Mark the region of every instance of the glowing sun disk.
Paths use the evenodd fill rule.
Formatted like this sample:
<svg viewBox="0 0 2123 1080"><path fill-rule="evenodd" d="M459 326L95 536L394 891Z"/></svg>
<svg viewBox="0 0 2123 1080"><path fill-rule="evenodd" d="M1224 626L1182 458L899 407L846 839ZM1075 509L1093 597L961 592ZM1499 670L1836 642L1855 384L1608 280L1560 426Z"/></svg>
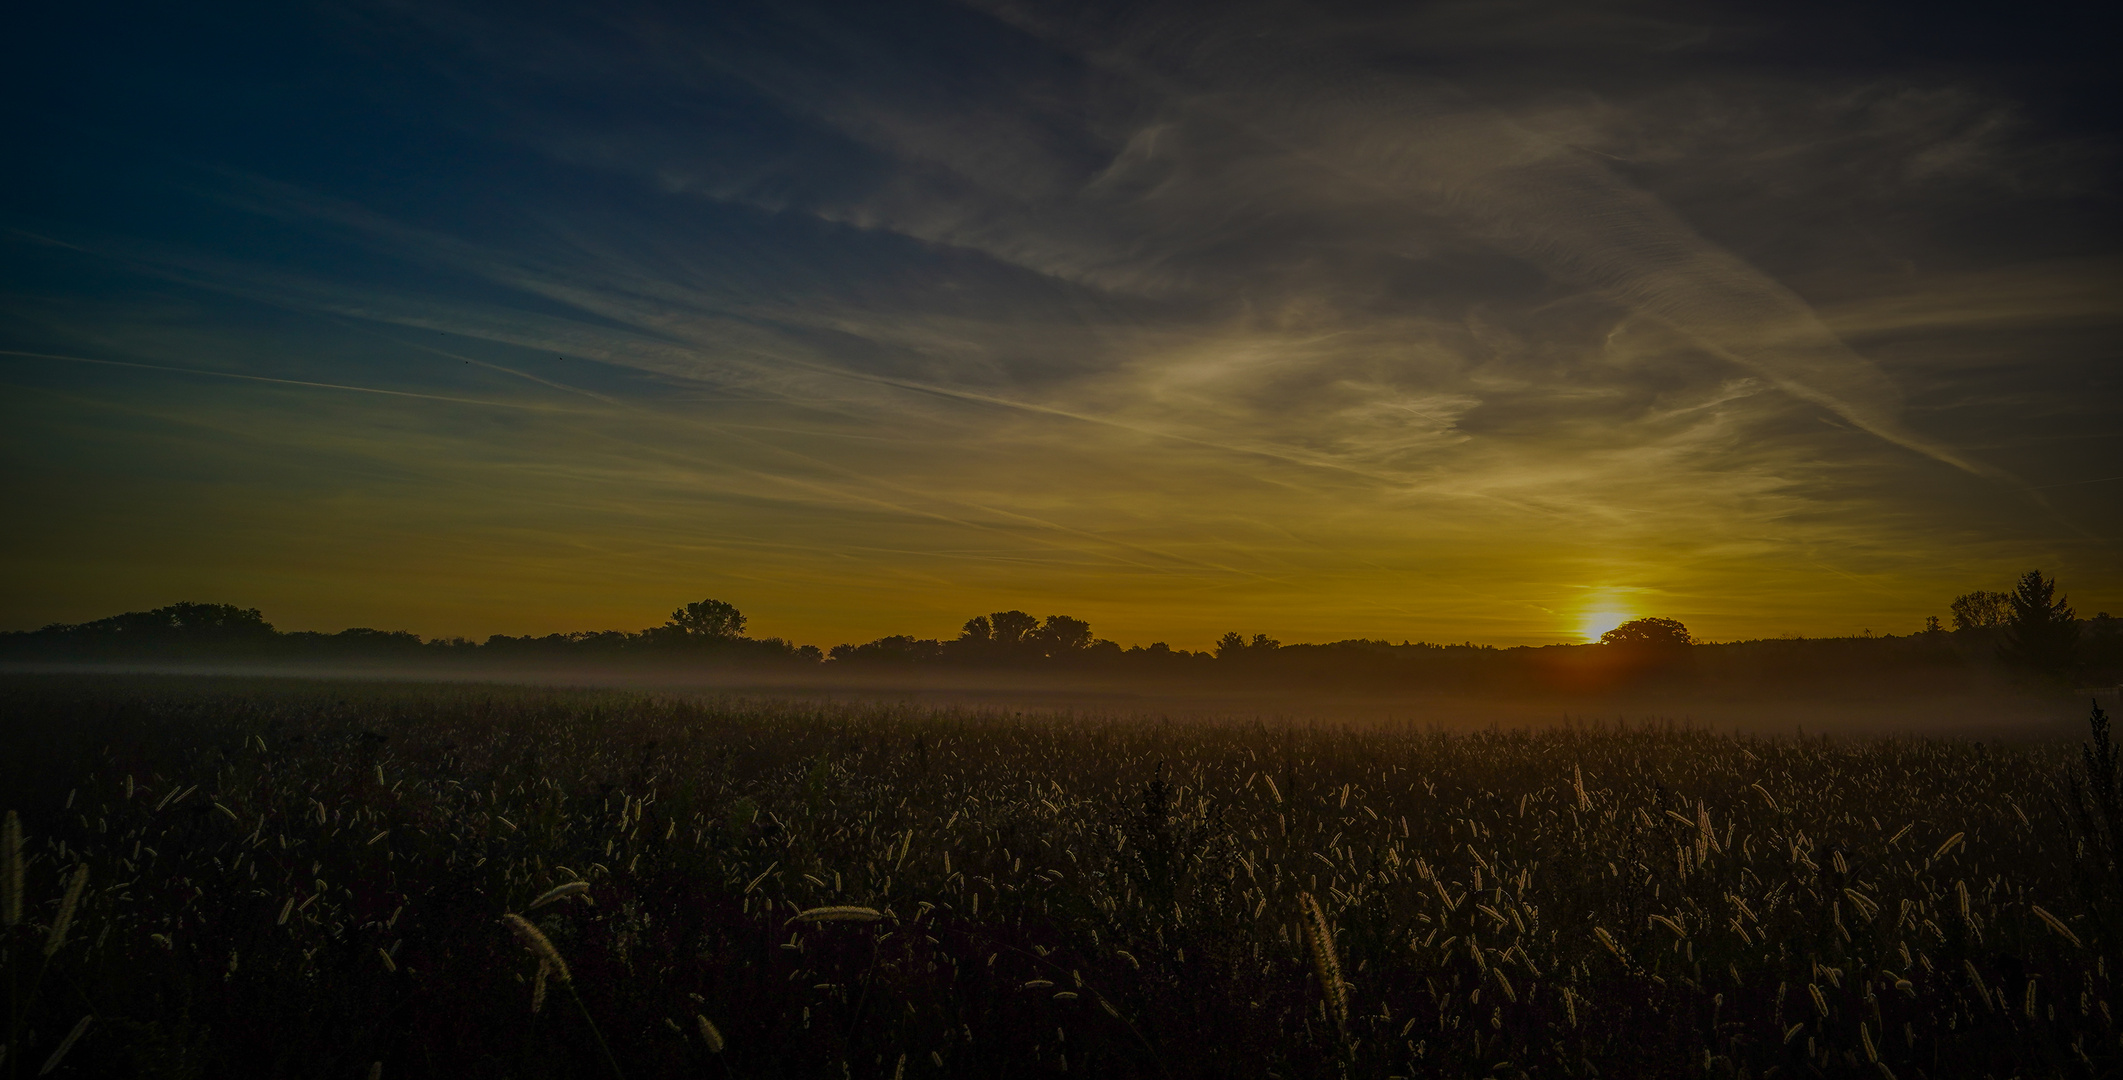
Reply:
<svg viewBox="0 0 2123 1080"><path fill-rule="evenodd" d="M1582 617L1580 632L1586 641L1591 642L1598 641L1603 634L1632 619L1633 615L1622 612L1603 611L1586 613Z"/></svg>

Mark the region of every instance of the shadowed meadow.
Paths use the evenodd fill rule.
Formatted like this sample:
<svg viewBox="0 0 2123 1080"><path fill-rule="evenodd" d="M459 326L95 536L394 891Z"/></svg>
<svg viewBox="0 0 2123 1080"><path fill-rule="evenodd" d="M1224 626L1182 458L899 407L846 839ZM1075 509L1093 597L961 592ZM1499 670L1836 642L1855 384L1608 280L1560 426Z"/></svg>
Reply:
<svg viewBox="0 0 2123 1080"><path fill-rule="evenodd" d="M2117 958L2116 765L2099 720L2094 744L1729 736L1669 723L1443 733L1397 726L1017 714L915 705L806 703L498 686L14 675L5 679L5 787L18 801L22 875L7 912L11 1068L158 1076L994 1076L2001 1076L2106 1074L2118 1061L2108 960Z"/></svg>

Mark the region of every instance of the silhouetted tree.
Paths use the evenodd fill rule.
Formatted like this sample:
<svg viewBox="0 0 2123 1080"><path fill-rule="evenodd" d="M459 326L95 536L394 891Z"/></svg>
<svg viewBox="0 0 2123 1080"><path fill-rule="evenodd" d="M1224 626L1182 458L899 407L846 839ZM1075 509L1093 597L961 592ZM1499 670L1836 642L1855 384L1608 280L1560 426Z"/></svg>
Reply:
<svg viewBox="0 0 2123 1080"><path fill-rule="evenodd" d="M330 640L342 649L350 651L378 652L393 651L402 653L416 651L424 644L419 636L408 631L382 631L371 628L350 628L329 636Z"/></svg>
<svg viewBox="0 0 2123 1080"><path fill-rule="evenodd" d="M160 639L227 640L271 635L276 631L257 608L241 608L234 605L186 602L142 612L131 612L83 624L47 627L45 632L70 633L92 636L127 636L136 638L151 637Z"/></svg>
<svg viewBox="0 0 2123 1080"><path fill-rule="evenodd" d="M1037 644L1044 654L1051 657L1079 652L1091 645L1093 639L1090 623L1064 615L1049 615L1034 636Z"/></svg>
<svg viewBox="0 0 2123 1080"><path fill-rule="evenodd" d="M745 628L746 617L733 605L719 600L709 599L688 604L672 613L664 629L682 638L702 640L732 640L742 636Z"/></svg>
<svg viewBox="0 0 2123 1080"><path fill-rule="evenodd" d="M1685 625L1676 620L1656 617L1645 617L1626 622L1604 633L1600 640L1600 644L1645 647L1678 647L1692 644L1693 640Z"/></svg>
<svg viewBox="0 0 2123 1080"><path fill-rule="evenodd" d="M1997 627L2005 624L2011 614L2010 594L1978 590L1956 597L1949 606L1956 632Z"/></svg>
<svg viewBox="0 0 2123 1080"><path fill-rule="evenodd" d="M2044 578L2038 570L2031 570L2020 578L2014 592L2010 595L2005 640L2000 647L2001 654L2011 661L2042 672L2061 675L2071 668L2073 647L2078 640L2079 628L2075 614L2065 598L2055 596L2054 578Z"/></svg>
<svg viewBox="0 0 2123 1080"><path fill-rule="evenodd" d="M17 647L92 655L168 652L175 654L202 654L234 650L240 653L271 647L281 636L256 608L184 602L146 611L129 612L79 624L52 624L33 632L8 636Z"/></svg>
<svg viewBox="0 0 2123 1080"><path fill-rule="evenodd" d="M1280 641L1263 634L1256 634L1249 643L1240 633L1230 632L1219 638L1216 647L1216 656L1220 659L1242 659L1252 655L1274 652L1281 647Z"/></svg>
<svg viewBox="0 0 2123 1080"><path fill-rule="evenodd" d="M1039 628L1039 619L1018 609L990 614L989 619L993 629L993 640L996 645L1008 649L1027 644Z"/></svg>
<svg viewBox="0 0 2123 1080"><path fill-rule="evenodd" d="M1088 646L1092 639L1088 623L1067 616L1051 615L1044 622L1023 611L1014 609L971 618L963 625L960 638L953 644L959 655L971 658L1004 659L1049 656L1078 651Z"/></svg>

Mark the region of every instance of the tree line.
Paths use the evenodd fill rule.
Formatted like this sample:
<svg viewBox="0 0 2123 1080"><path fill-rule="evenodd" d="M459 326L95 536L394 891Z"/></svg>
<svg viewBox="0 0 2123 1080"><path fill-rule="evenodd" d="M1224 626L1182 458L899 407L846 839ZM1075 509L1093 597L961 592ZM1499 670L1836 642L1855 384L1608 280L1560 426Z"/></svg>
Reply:
<svg viewBox="0 0 2123 1080"><path fill-rule="evenodd" d="M748 637L746 615L728 601L708 599L676 607L662 625L632 632L613 630L537 635L424 639L410 632L355 628L333 633L278 631L258 609L219 604L183 603L76 624L55 624L33 631L0 633L0 660L244 659L293 660L452 658L526 662L765 663L850 669L911 666L1103 668L1152 672L1242 672L1300 680L1422 672L1434 680L1506 680L1509 669L1543 662L1530 654L1584 653L1586 646L1495 647L1360 639L1289 645L1264 634L1225 633L1210 651L1177 650L1162 642L1125 647L1096 635L1088 621L1058 613L1040 618L1018 609L975 615L951 639L895 635L824 650L774 637ZM1734 661L1706 659L1719 651L1765 659L1806 650L1816 667L1829 659L1858 670L1865 664L1979 666L1995 663L2048 682L2123 680L2123 622L2104 613L2080 620L2052 579L2031 570L2008 592L1971 591L1950 603L1951 633L1935 617L1913 635L1710 644L1697 641L1681 621L1654 616L1632 620L1604 634L1589 660L1547 658L1557 664L1644 672Z"/></svg>

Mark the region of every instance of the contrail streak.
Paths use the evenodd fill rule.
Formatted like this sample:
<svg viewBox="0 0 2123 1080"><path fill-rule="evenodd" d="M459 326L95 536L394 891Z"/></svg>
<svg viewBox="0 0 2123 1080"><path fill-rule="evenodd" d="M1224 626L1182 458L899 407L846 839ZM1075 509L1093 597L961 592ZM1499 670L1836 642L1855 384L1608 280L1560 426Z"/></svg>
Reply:
<svg viewBox="0 0 2123 1080"><path fill-rule="evenodd" d="M310 388L343 391L548 413L564 411L532 404L493 401L351 385L279 378L182 367L67 355L0 349L0 355L136 369L167 373L247 381Z"/></svg>

